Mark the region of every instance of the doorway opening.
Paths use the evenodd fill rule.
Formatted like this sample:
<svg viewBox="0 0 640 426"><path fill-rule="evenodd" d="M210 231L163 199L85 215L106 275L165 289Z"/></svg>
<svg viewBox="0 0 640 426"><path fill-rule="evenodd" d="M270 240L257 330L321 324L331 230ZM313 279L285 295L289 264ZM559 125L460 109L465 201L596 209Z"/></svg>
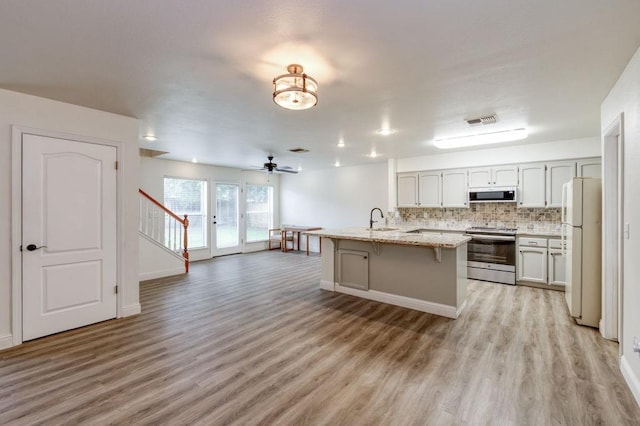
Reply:
<svg viewBox="0 0 640 426"><path fill-rule="evenodd" d="M603 145L603 268L602 282L603 286L602 297L602 319L600 331L604 338L617 341L622 334L622 295L624 278L623 273L624 205L624 156L623 117L621 113L609 126L602 135Z"/></svg>

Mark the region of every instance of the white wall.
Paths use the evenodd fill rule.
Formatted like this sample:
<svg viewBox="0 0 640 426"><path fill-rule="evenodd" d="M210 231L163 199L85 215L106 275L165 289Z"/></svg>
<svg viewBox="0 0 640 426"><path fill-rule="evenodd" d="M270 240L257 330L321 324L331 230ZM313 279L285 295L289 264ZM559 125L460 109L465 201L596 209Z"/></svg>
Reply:
<svg viewBox="0 0 640 426"><path fill-rule="evenodd" d="M588 138L524 145L459 152L447 152L440 154L409 158L402 158L397 160L397 172L406 172L428 170L471 167L531 162L560 160L574 158L601 157L600 138Z"/></svg>
<svg viewBox="0 0 640 426"><path fill-rule="evenodd" d="M247 183L254 184L268 184L274 186L274 225L279 226L279 198L280 178L279 174L268 175L263 172L243 171L239 169L186 162L159 159L155 158L141 157L140 162L141 166L140 173L140 188L162 203L164 196L164 177L172 177L192 179L206 179L209 191L209 229L211 229L211 191L214 182L240 183L242 185ZM158 264L148 257L154 257L156 252L150 245L143 245L140 254L141 260L146 265ZM211 258L212 254L209 248L199 250L190 250L190 261L196 261ZM266 243L244 244L243 252L266 249ZM144 270L145 277L152 276L154 272L158 273L161 271Z"/></svg>
<svg viewBox="0 0 640 426"><path fill-rule="evenodd" d="M640 338L640 261L640 194L640 169L638 165L640 161L640 48L628 64L625 70L601 106L601 124L603 133L621 112L623 113L624 167L624 222L630 225L630 236L623 241L624 259L624 278L621 346L622 350L621 368L640 405L640 353L634 352L632 347L634 337Z"/></svg>
<svg viewBox="0 0 640 426"><path fill-rule="evenodd" d="M281 177L281 224L316 226L324 228L334 228L354 226L368 227L370 209L380 207L386 214L388 187L388 163L376 163L376 164L307 171L294 175ZM318 251L317 242L313 238L310 242L311 250Z"/></svg>
<svg viewBox="0 0 640 426"><path fill-rule="evenodd" d="M5 342L12 329L11 320L11 262L13 249L20 245L20 241L11 241L11 208L12 204L11 183L11 166L12 124L47 131L66 133L81 136L104 139L124 143L119 179L124 179L125 185L123 223L125 237L120 276L123 293L123 308L125 313L135 313L139 308L138 267L138 239L137 235L138 219L137 189L138 175L138 120L130 118L55 101L0 89L0 234L4 236L0 242L0 346Z"/></svg>

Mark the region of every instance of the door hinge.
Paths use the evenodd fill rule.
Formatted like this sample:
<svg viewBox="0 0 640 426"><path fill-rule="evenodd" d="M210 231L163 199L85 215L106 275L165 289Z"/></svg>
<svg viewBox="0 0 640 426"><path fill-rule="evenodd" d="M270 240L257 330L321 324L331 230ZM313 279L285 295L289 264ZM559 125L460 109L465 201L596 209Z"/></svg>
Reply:
<svg viewBox="0 0 640 426"><path fill-rule="evenodd" d="M115 161L115 169L118 170L119 168L119 162L117 161Z"/></svg>
<svg viewBox="0 0 640 426"><path fill-rule="evenodd" d="M115 295L116 294L118 294L118 288L117 284L114 288Z"/></svg>

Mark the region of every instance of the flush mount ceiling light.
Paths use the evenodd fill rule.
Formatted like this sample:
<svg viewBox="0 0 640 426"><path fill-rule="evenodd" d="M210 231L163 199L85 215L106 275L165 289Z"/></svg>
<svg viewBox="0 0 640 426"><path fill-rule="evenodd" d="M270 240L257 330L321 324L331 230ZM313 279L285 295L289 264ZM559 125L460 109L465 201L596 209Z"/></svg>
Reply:
<svg viewBox="0 0 640 426"><path fill-rule="evenodd" d="M157 139L157 137L153 135L149 134L142 137L144 138L144 139L150 142L156 141Z"/></svg>
<svg viewBox="0 0 640 426"><path fill-rule="evenodd" d="M507 142L521 140L528 137L527 129L521 128L517 129L479 134L464 136L449 138L436 139L433 144L440 149L448 149L497 143Z"/></svg>
<svg viewBox="0 0 640 426"><path fill-rule="evenodd" d="M296 64L292 64L287 67L288 74L284 74L274 78L273 83L274 86L273 99L276 104L284 108L292 110L304 110L312 107L316 105L318 100L317 94L318 86L317 81L303 72L303 66Z"/></svg>
<svg viewBox="0 0 640 426"><path fill-rule="evenodd" d="M395 130L388 128L382 128L377 130L376 129L376 133L383 136L387 136L392 134L395 133Z"/></svg>

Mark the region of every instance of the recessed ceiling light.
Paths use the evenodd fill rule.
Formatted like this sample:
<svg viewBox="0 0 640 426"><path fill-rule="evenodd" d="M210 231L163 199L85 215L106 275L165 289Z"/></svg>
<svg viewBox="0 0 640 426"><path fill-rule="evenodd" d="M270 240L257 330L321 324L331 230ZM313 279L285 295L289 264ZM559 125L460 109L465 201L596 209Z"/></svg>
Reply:
<svg viewBox="0 0 640 426"><path fill-rule="evenodd" d="M376 133L383 136L387 136L392 134L395 133L395 130L390 128L381 128L376 131Z"/></svg>
<svg viewBox="0 0 640 426"><path fill-rule="evenodd" d="M150 134L148 135L143 136L144 139L150 142L156 141L157 139L157 137L153 135Z"/></svg>
<svg viewBox="0 0 640 426"><path fill-rule="evenodd" d="M193 157L191 161L193 163L198 163L198 161L196 157Z"/></svg>
<svg viewBox="0 0 640 426"><path fill-rule="evenodd" d="M372 158L376 158L377 156L377 152L374 150L372 150L369 156Z"/></svg>
<svg viewBox="0 0 640 426"><path fill-rule="evenodd" d="M335 167L340 167L341 165L340 161L336 161L334 164Z"/></svg>
<svg viewBox="0 0 640 426"><path fill-rule="evenodd" d="M342 138L338 140L337 147L341 147L339 148L345 147L345 143L343 139Z"/></svg>
<svg viewBox="0 0 640 426"><path fill-rule="evenodd" d="M448 138L435 139L434 144L435 146L441 149L447 149L481 145L515 141L524 139L528 137L527 129L521 128L517 129L509 130L487 133L471 135Z"/></svg>
<svg viewBox="0 0 640 426"><path fill-rule="evenodd" d="M300 166L298 166L297 170L300 171L302 171L302 167Z"/></svg>

